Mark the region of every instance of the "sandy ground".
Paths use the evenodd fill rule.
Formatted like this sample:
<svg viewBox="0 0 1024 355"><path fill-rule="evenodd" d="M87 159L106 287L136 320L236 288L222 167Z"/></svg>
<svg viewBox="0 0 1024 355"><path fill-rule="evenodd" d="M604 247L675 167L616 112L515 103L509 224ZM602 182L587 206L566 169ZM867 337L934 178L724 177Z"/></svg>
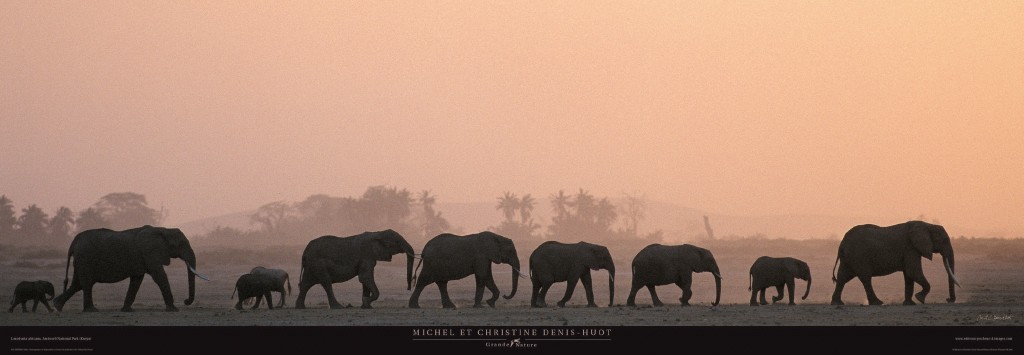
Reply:
<svg viewBox="0 0 1024 355"><path fill-rule="evenodd" d="M925 305L902 306L902 277L898 274L875 279L875 287L885 306L866 306L863 287L855 280L849 283L844 294L845 307L827 305L834 287L830 279L835 254L803 259L811 263L814 280L809 299L798 300L806 285L802 280L797 283L797 305L749 306L747 270L753 257L717 255L724 276L722 306L710 307L714 297L713 277L708 273L695 274L693 307L678 306L679 288L670 285L656 288L666 307L651 307L649 294L643 289L637 295L638 308L623 306L629 290L629 274L621 272L617 275L615 307L608 307L607 273L595 272L594 290L599 308L587 308L582 286L578 286L567 308L529 309L530 285L523 279L513 300L499 299L496 308L472 309L473 282L471 278L450 282L449 287L458 310L441 309L437 286L428 286L420 300L421 309L406 308L410 292L405 289L404 260L380 264L376 273L382 296L370 310L358 309L360 285L354 280L333 285L341 304L352 304L353 308L329 310L323 289L317 285L308 292L306 310L294 309L295 294L288 295L285 309L234 310L230 297L235 280L252 266L207 264L201 271L211 276L212 282L197 280L197 302L191 306L181 305L187 293L186 273L182 261L176 260L167 268L176 302L181 311L176 313L163 312L163 304L157 286L147 277L142 286L132 313L119 312L128 283L99 284L94 292L99 313L82 313L82 293L75 294L62 312L47 313L41 304L37 313L0 312L0 324L11 326L116 326L124 325L169 326L442 326L455 325L478 326L770 326L780 325L803 326L864 325L901 326L1019 326L1024 324L1024 274L1016 261L992 261L984 256L958 255L958 275L963 285L958 290L958 303L946 305L947 286L940 262L924 262L933 289ZM4 304L9 305L11 292L18 281L42 279L54 282L59 294L64 275L63 260L55 260L48 267L28 267L0 266L0 290L5 290ZM494 265L494 272L503 295L511 289L511 273L507 265ZM552 306L564 294L564 283L554 285L546 298ZM267 265L286 269L297 279L298 267ZM293 291L297 292L297 280L293 280Z"/></svg>

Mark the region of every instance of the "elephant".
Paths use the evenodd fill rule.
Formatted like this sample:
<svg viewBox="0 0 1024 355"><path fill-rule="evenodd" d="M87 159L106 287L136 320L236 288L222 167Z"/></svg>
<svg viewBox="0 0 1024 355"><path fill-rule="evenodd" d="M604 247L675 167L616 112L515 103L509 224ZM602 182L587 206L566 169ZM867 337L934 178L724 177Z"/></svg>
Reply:
<svg viewBox="0 0 1024 355"><path fill-rule="evenodd" d="M547 241L538 246L531 255L529 259L530 273L533 288L531 299L531 307L546 307L545 296L551 285L556 282L568 282L565 294L557 304L561 308L571 299L577 281L582 281L588 302L587 307L598 307L595 305L590 270L608 270L609 276L609 307L613 306L614 300L614 287L615 267L608 248L600 245L587 243L582 241L575 244L567 244L554 241Z"/></svg>
<svg viewBox="0 0 1024 355"><path fill-rule="evenodd" d="M268 276L274 280L274 284L270 291L281 292L281 299L277 307L281 308L285 305L286 285L289 295L291 292L291 286L289 276L287 272L281 269L275 269L265 268L261 266L256 266L250 272L250 274L260 274ZM246 299L242 304L248 305L254 301L251 299Z"/></svg>
<svg viewBox="0 0 1024 355"><path fill-rule="evenodd" d="M343 308L335 297L332 288L333 283L343 282L357 276L363 290L361 309L372 309L371 303L379 298L380 293L374 279L374 268L378 261L391 261L392 255L403 253L407 255L407 290L411 288L414 259L414 250L404 237L394 230L389 229L384 231L366 232L344 238L330 235L319 237L309 242L303 253L300 272L299 289L295 308L303 310L306 294L312 286L320 284L326 292L331 310Z"/></svg>
<svg viewBox="0 0 1024 355"><path fill-rule="evenodd" d="M795 283L794 278L808 281L804 296L800 299L806 300L810 289L812 280L808 264L801 260L790 257L779 258L763 256L755 260L750 269L750 285L748 289L751 293L750 306L759 306L756 295L760 293L760 305L766 305L765 293L767 288L774 286L777 291L777 295L772 297L772 302L775 303L783 298L783 286L788 288L789 305L794 305L794 293Z"/></svg>
<svg viewBox="0 0 1024 355"><path fill-rule="evenodd" d="M254 305L250 308L254 310L258 308L263 298L266 298L268 309L274 310L271 293L278 284L276 279L269 275L260 273L242 274L236 282L232 295L233 299L236 290L239 298L234 308L238 311L242 309L243 300L251 298L255 298Z"/></svg>
<svg viewBox="0 0 1024 355"><path fill-rule="evenodd" d="M443 308L452 309L457 307L450 299L447 288L448 281L461 279L475 274L476 291L474 301L474 308L482 308L482 300L485 286L493 295L485 302L493 308L499 295L499 291L494 281L490 263L509 264L512 268L512 292L504 296L506 300L514 297L518 287L518 278L521 277L519 260L515 246L511 239L489 231L462 236L446 233L434 237L425 244L420 263L423 268L417 279L416 286L409 300L409 308L419 308L418 299L424 288L428 285L436 283L440 292Z"/></svg>
<svg viewBox="0 0 1024 355"><path fill-rule="evenodd" d="M83 291L83 307L85 312L98 312L93 302L92 289L95 283L115 283L130 278L128 289L121 312L131 312L135 298L144 277L147 273L159 287L165 304L165 310L170 312L179 310L175 306L167 275L162 267L170 264L172 258L181 258L187 266L188 298L184 301L184 305L191 305L195 299L195 276L206 280L210 279L196 271L196 256L187 238L179 229L146 226L120 231L116 231L104 228L87 230L77 234L69 246L63 293L54 299L54 306L60 312L66 301L79 291ZM73 256L75 270L69 289L67 274Z"/></svg>
<svg viewBox="0 0 1024 355"><path fill-rule="evenodd" d="M47 308L48 312L54 311L49 305L48 300L53 300L55 293L55 289L51 282L40 280L36 281L23 281L16 285L9 312L13 312L16 305L20 303L22 307L22 312L27 312L26 304L29 300L33 301L32 313L35 312L40 302Z"/></svg>
<svg viewBox="0 0 1024 355"><path fill-rule="evenodd" d="M627 300L627 306L635 306L635 295L641 287L648 287L654 306L663 306L656 293L655 286L674 284L682 289L681 306L689 306L689 301L692 296L691 285L693 272L711 272L715 278L716 290L716 297L713 306L718 306L720 299L722 278L716 260L710 251L706 249L687 244L681 245L671 245L651 244L639 251L632 261L632 281L631 290Z"/></svg>
<svg viewBox="0 0 1024 355"><path fill-rule="evenodd" d="M865 288L869 305L880 305L884 303L876 296L871 283L871 277L888 275L897 272L903 272L905 287L905 297L903 305L916 305L911 298L915 283L920 284L923 289L915 295L918 301L923 304L930 290L930 286L924 275L921 263L921 256L931 260L934 253L939 253L942 257L948 279L949 297L945 300L952 304L956 299L954 285L959 286L959 282L955 276L955 266L954 253L949 235L943 226L919 221L910 221L885 227L874 225L859 225L852 228L845 234L839 246L837 258L833 270L833 280L835 287L831 301L831 305L843 305L841 297L845 284L855 277L859 279Z"/></svg>

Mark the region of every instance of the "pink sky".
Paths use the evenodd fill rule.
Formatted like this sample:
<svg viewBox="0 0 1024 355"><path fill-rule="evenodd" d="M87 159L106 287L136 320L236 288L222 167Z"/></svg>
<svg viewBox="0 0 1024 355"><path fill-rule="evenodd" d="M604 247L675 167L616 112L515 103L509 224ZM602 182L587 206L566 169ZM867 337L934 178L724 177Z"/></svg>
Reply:
<svg viewBox="0 0 1024 355"><path fill-rule="evenodd" d="M349 197L378 184L432 190L441 202L492 201L505 190L545 197L556 190L585 188L596 195L616 197L635 190L655 199L727 214L805 214L915 217L922 214L943 222L1021 235L1024 222L1024 1L594 2L333 2L297 5L291 2L210 2L0 1L0 190L20 208L32 202L51 212L63 204L80 211L108 192L131 191L146 194L151 205L167 207L170 224L252 208L274 200L299 200L315 192Z"/></svg>

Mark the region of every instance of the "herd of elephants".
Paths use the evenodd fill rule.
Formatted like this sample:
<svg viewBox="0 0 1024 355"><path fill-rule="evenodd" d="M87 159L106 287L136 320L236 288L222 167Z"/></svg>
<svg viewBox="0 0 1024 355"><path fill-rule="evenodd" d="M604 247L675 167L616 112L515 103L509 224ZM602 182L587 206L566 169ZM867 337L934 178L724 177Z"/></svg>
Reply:
<svg viewBox="0 0 1024 355"><path fill-rule="evenodd" d="M531 307L546 307L545 295L554 282L567 282L565 294L556 304L561 308L569 301L578 281L583 283L588 307L596 307L590 270L606 270L609 275L609 306L614 304L615 265L607 247L584 242L569 244L551 241L539 245L529 257L529 276L522 275L517 251L511 239L488 231L464 236L441 234L428 241L419 255L400 234L391 229L346 237L324 236L311 240L303 251L295 308L304 308L307 291L315 285L322 285L331 308L343 308L332 291L332 285L357 277L362 286L362 308L368 308L381 295L373 276L378 261L390 261L393 255L405 254L407 289L414 289L408 303L408 308L419 308L419 297L426 285L437 284L443 308L456 308L447 291L448 282L473 275L475 279L474 307L483 307L484 288L492 292L486 303L493 308L500 294L490 270L493 263L510 265L512 269L512 291L503 298L510 299L516 295L519 277L532 282ZM196 271L196 256L187 238L179 229L147 226L126 230L94 229L81 232L72 240L68 253L63 292L56 296L53 285L45 281L25 281L18 284L9 311L32 300L34 312L40 302L52 312L47 300L53 300L54 308L61 311L68 299L83 290L83 311L95 312L92 290L95 283L114 283L129 279L128 291L121 311L130 311L144 276L149 275L158 286L168 311L177 311L164 266L170 264L171 258L180 258L187 264L188 296L183 303L190 306L195 299L195 277L207 278ZM860 225L852 228L843 236L832 272L835 287L830 304L840 305L844 284L856 277L862 282L870 305L883 304L872 288L871 278L902 271L905 283L905 305L913 305L912 295L923 304L931 288L923 273L921 257L931 259L935 252L942 256L949 283L949 303L955 302L955 260L949 236L942 226L919 221L910 221L892 226ZM631 263L632 283L626 305L634 307L637 291L646 287L655 306L662 306L654 286L674 284L682 290L681 305L689 305L693 272L709 272L714 275L716 287L715 306L720 302L722 280L716 260L711 251L697 246L651 244L640 250ZM765 291L774 286L778 294L772 297L773 302L783 299L783 288L788 287L788 304L794 304L794 279L806 280L808 286L801 299L806 299L811 287L810 268L804 261L787 257L777 258L764 256L755 260L750 270L750 306L766 305ZM236 280L235 291L239 294L235 309L241 309L244 301L254 300L254 310L265 297L269 309L274 308L270 292L282 292L279 308L284 305L285 285L291 290L289 275L283 270L258 267ZM68 272L73 258L74 272L68 285ZM913 295L915 283L921 286L921 291Z"/></svg>

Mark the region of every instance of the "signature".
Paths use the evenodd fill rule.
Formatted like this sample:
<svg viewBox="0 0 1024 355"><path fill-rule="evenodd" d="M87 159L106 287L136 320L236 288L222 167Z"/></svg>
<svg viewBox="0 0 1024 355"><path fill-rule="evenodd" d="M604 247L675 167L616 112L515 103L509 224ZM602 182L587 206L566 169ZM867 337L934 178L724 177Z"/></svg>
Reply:
<svg viewBox="0 0 1024 355"><path fill-rule="evenodd" d="M1012 315L1006 314L1001 315L993 314L984 314L978 316L979 321L980 320L989 321L1003 321L1012 320Z"/></svg>

